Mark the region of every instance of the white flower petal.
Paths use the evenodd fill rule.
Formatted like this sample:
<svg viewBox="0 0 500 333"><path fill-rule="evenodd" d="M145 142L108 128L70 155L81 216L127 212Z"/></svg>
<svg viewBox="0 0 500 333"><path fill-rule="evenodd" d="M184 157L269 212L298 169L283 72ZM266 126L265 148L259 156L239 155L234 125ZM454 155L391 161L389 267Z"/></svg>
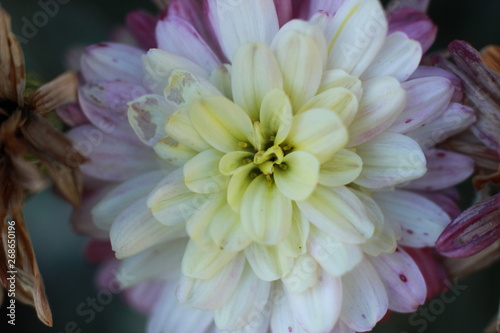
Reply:
<svg viewBox="0 0 500 333"><path fill-rule="evenodd" d="M270 139L274 135L274 145L280 145L285 140L289 133L292 122L292 109L290 101L287 95L281 90L275 89L266 94L260 109L260 116L259 118L262 125L263 134L266 139Z"/></svg>
<svg viewBox="0 0 500 333"><path fill-rule="evenodd" d="M161 180L151 192L147 200L147 204L153 215L157 220L165 225L170 226L180 224L188 219L196 209L200 196L192 192L185 186L183 176L182 169L178 169L171 173Z"/></svg>
<svg viewBox="0 0 500 333"><path fill-rule="evenodd" d="M367 68L376 56L384 43L387 34L388 26L383 9L379 1L375 0L346 0L340 7L330 23L325 28L325 36L332 36L332 39L327 38L327 43L329 47L328 69L336 68L345 70L347 73L358 76Z"/></svg>
<svg viewBox="0 0 500 333"><path fill-rule="evenodd" d="M362 203L350 190L344 187L330 188L319 186L307 200L302 202L297 203L304 215L315 225L320 229L330 235L336 240L355 244L364 242L373 235L375 229L373 224L368 218Z"/></svg>
<svg viewBox="0 0 500 333"><path fill-rule="evenodd" d="M223 94L209 81L205 78L197 74L184 70L177 69L172 71L168 79L168 84L163 92L165 100L167 101L176 108L187 107L194 101L204 96L212 96L214 95L219 96Z"/></svg>
<svg viewBox="0 0 500 333"><path fill-rule="evenodd" d="M245 44L238 48L234 56L232 67L232 89L233 99L236 104L243 108L252 120L257 120L262 102L267 93L274 89L283 89L283 81L279 65L273 53L268 45L252 43L253 44Z"/></svg>
<svg viewBox="0 0 500 333"><path fill-rule="evenodd" d="M139 139L147 145L151 147L166 136L165 127L167 119L172 113L172 107L168 105L163 98L157 95L145 95L129 102L128 113L129 122Z"/></svg>
<svg viewBox="0 0 500 333"><path fill-rule="evenodd" d="M200 135L191 121L188 109L180 109L170 117L169 116L165 129L166 133L175 140L189 148L199 152L212 148Z"/></svg>
<svg viewBox="0 0 500 333"><path fill-rule="evenodd" d="M198 154L198 152L181 143L178 142L170 137L165 137L156 143L153 148L157 156L162 159L166 161L170 164L177 167L182 167L187 162L191 159Z"/></svg>
<svg viewBox="0 0 500 333"><path fill-rule="evenodd" d="M273 42L272 47L282 71L283 78L284 90L290 98L293 109L296 112L311 98L315 95L320 84L323 71L324 54L326 51L325 42L322 38L319 44L313 36L322 36L320 29L312 25L303 23L305 30L315 30L308 33L295 30L286 29L277 34Z"/></svg>
<svg viewBox="0 0 500 333"><path fill-rule="evenodd" d="M253 126L247 114L242 109L232 102L223 97L216 96L201 99L192 104L189 110L189 115L193 125L201 136L215 148L223 152L229 152L242 149L242 144L247 144L252 142L253 132Z"/></svg>
<svg viewBox="0 0 500 333"><path fill-rule="evenodd" d="M234 212L229 205L225 204L217 213L210 224L209 231L210 235L218 247L227 251L236 252L240 251L247 247L252 241L251 237L248 236L243 227L240 220L240 215Z"/></svg>
<svg viewBox="0 0 500 333"><path fill-rule="evenodd" d="M388 297L384 286L377 272L368 260L363 260L357 267L342 277L343 293L341 319L350 327L354 330L359 332L370 331L375 325L386 313L388 306Z"/></svg>
<svg viewBox="0 0 500 333"><path fill-rule="evenodd" d="M294 315L295 319L306 332L330 332L333 328L338 319L340 314L343 289L340 278L330 276L327 272L320 270L316 284L304 292L296 294L287 292L289 303Z"/></svg>
<svg viewBox="0 0 500 333"><path fill-rule="evenodd" d="M284 156L282 164L286 166L286 169L282 169L280 164L274 170L274 179L280 192L292 200L298 200L296 201L306 200L316 187L318 182L320 165L316 157L308 153L300 151L296 151Z"/></svg>
<svg viewBox="0 0 500 333"><path fill-rule="evenodd" d="M231 74L232 70L232 66L228 64L223 64L215 69L210 75L209 81L226 97L231 100L233 100L232 85L232 78Z"/></svg>
<svg viewBox="0 0 500 333"><path fill-rule="evenodd" d="M255 243L253 243L245 249L245 255L255 274L261 279L267 281L272 281L280 279L287 274L292 269L294 261L293 257L288 256L284 253L276 246L267 246Z"/></svg>
<svg viewBox="0 0 500 333"><path fill-rule="evenodd" d="M303 333L307 333L299 324L296 320L291 308L287 297L281 287L275 286L276 293L275 294L277 300L273 307L271 322L271 328L272 332L284 332Z"/></svg>
<svg viewBox="0 0 500 333"><path fill-rule="evenodd" d="M175 296L175 283L167 283L158 301L155 305L149 318L147 326L147 333L159 333L174 332L181 333L204 332L213 321L213 316L212 312L193 309L192 307L185 307L180 305Z"/></svg>
<svg viewBox="0 0 500 333"><path fill-rule="evenodd" d="M146 204L146 197L139 200L126 209L117 217L110 230L110 238L113 249L117 258L121 259L131 256L160 243L180 238L186 236L185 229L182 225L178 226L168 227L162 224L154 218Z"/></svg>
<svg viewBox="0 0 500 333"><path fill-rule="evenodd" d="M424 303L426 299L427 291L426 283L422 274L415 262L403 249L399 248L393 254L383 254L377 257L371 257L371 262L379 274L387 292L389 301L389 309L399 312L412 312L416 311L418 307Z"/></svg>
<svg viewBox="0 0 500 333"><path fill-rule="evenodd" d="M335 187L338 186L346 185L354 181L358 177L362 170L363 162L359 155L350 150L342 149L335 153L331 159L321 165L319 177L319 184Z"/></svg>
<svg viewBox="0 0 500 333"><path fill-rule="evenodd" d="M363 167L361 173L354 183L369 188L380 189L395 186L423 176L426 172L426 159L419 145L412 139L401 134L388 132L380 135L368 142L356 148L356 151L363 161Z"/></svg>
<svg viewBox="0 0 500 333"><path fill-rule="evenodd" d="M304 292L315 285L318 279L319 268L317 263L315 259L308 254L297 257L291 271L287 275L282 278L282 281L285 286L287 291L294 294L300 293Z"/></svg>
<svg viewBox="0 0 500 333"><path fill-rule="evenodd" d="M126 181L114 188L93 208L91 213L93 222L100 228L108 231L112 224L115 220L124 210L135 202L140 198L148 194L152 189L164 175L164 171L153 171Z"/></svg>
<svg viewBox="0 0 500 333"><path fill-rule="evenodd" d="M450 222L450 218L445 211L433 202L418 194L407 191L396 190L398 191L380 192L373 193L373 198L379 206L387 219L396 221L402 226L402 238L398 243L402 245L414 247L433 247L438 237L446 225Z"/></svg>
<svg viewBox="0 0 500 333"><path fill-rule="evenodd" d="M388 129L404 109L406 101L406 93L399 82L395 79L391 77L377 77L372 79L365 81L363 85L364 90L362 98L360 102L359 110L353 122L349 127L350 140L348 145L351 147L359 145L373 138Z"/></svg>
<svg viewBox="0 0 500 333"><path fill-rule="evenodd" d="M163 94L163 90L169 85L169 79L173 70L185 70L201 76L208 79L208 71L197 64L186 58L158 49L150 49L147 54L143 57L144 67L146 69L147 75L144 81L145 89L159 95Z"/></svg>
<svg viewBox="0 0 500 333"><path fill-rule="evenodd" d="M356 97L358 101L362 99L361 98L363 93L363 85L359 78L355 76L350 75L344 71L340 69L333 69L333 70L324 71L322 80L320 86L318 90L318 94L322 93L330 89L335 88L344 88L348 90L353 93Z"/></svg>
<svg viewBox="0 0 500 333"><path fill-rule="evenodd" d="M321 164L329 159L340 149L347 143L348 137L348 133L339 116L333 111L326 109L312 109L294 116L291 130L287 139L285 142L291 145L295 151L300 150L313 154Z"/></svg>
<svg viewBox="0 0 500 333"><path fill-rule="evenodd" d="M283 195L274 184L268 185L268 181L264 175L260 175L252 181L246 190L241 205L241 222L245 230L255 241L271 245L276 244L287 236L291 226L292 212L291 200Z"/></svg>
<svg viewBox="0 0 500 333"><path fill-rule="evenodd" d="M310 228L310 224L298 207L295 203L292 203L293 210L292 213L292 222L290 231L287 237L283 241L278 244L280 251L289 256L296 257L302 255L306 253L306 245L309 233Z"/></svg>
<svg viewBox="0 0 500 333"><path fill-rule="evenodd" d="M332 237L318 229L313 227L311 230L308 245L308 253L314 257L315 259L327 273L333 276L341 276L343 275L355 267L362 259L363 255L358 246L345 243L334 240Z"/></svg>
<svg viewBox="0 0 500 333"><path fill-rule="evenodd" d="M334 111L342 120L346 126L350 125L354 119L358 111L358 101L355 95L350 91L342 87L335 87L322 92L315 96L306 103L299 112L300 113L312 108L325 108Z"/></svg>
<svg viewBox="0 0 500 333"><path fill-rule="evenodd" d="M245 266L245 257L242 255L237 255L222 268L211 277L207 279L196 279L183 275L181 278L177 287L176 295L179 302L184 305L188 305L201 310L214 310L226 304L237 287Z"/></svg>
<svg viewBox="0 0 500 333"><path fill-rule="evenodd" d="M199 279L210 279L224 268L232 260L237 256L237 252L232 252L220 250L219 249L210 251L204 250L200 248L190 239L185 251L182 263L182 273L188 277Z"/></svg>
<svg viewBox="0 0 500 333"><path fill-rule="evenodd" d="M269 44L279 28L276 10L273 1L261 0L231 2L225 1L207 0L207 13L217 38L220 42L223 50L227 58L231 61L235 52L241 44L258 42L270 45Z"/></svg>
<svg viewBox="0 0 500 333"><path fill-rule="evenodd" d="M362 74L361 79L364 80L378 76L394 76L398 81L402 82L406 81L418 66L422 57L422 48L419 42L408 38L408 36L401 32L396 32L387 37L382 48L370 65Z"/></svg>
<svg viewBox="0 0 500 333"><path fill-rule="evenodd" d="M224 154L214 149L210 149L200 153L187 162L184 167L184 184L192 191L198 193L206 194L218 192L224 190L227 186L228 178L220 173L219 168L219 163L223 155Z"/></svg>
<svg viewBox="0 0 500 333"><path fill-rule="evenodd" d="M128 288L141 282L151 280L178 279L181 273L180 268L186 244L187 244L187 237L177 240L156 246L133 256L126 258L120 262L119 268L116 274L116 278L120 284L121 288ZM169 260L165 260L164 253L169 253Z"/></svg>
<svg viewBox="0 0 500 333"><path fill-rule="evenodd" d="M246 265L237 287L235 291L225 304L214 312L214 320L217 326L221 330L227 330L231 331L245 327L251 322L256 311L262 311L262 306L265 306L268 301L271 287L271 283L260 279L253 272L249 265Z"/></svg>

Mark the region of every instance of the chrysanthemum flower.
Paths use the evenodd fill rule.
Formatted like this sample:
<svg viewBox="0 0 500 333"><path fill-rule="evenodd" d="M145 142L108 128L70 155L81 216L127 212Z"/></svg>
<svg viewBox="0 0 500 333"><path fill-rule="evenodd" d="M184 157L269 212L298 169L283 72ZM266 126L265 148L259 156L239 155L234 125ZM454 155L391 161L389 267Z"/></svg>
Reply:
<svg viewBox="0 0 500 333"><path fill-rule="evenodd" d="M450 219L447 212L457 209L439 191L454 185L472 173L472 161L464 156L435 149L434 144L469 125L474 118L471 110L458 103L462 94L454 76L442 70L418 66L422 56L422 45L399 31L391 31L382 8L377 0L308 1L296 6L290 1L210 1L205 1L208 24L203 24L201 7L197 1L172 1L169 10L156 27L158 48L143 56L144 68L139 61L143 51L128 46L106 43L89 48L82 59L82 74L87 83L80 91L80 105L91 123L74 129L72 135L78 145L100 137L87 153L92 160L83 171L97 179L120 182L92 210L94 222L102 229L109 229L113 249L121 262L118 275L124 288L138 284L149 301L151 315L148 332L201 332L206 330L248 332L348 332L370 330L389 309L404 312L414 311L425 300L426 286L418 266L400 246L430 247ZM449 164L462 164L455 172L443 171ZM432 32L423 33L421 42L433 36ZM433 201L444 202L443 209ZM146 281L166 281L161 284Z"/></svg>

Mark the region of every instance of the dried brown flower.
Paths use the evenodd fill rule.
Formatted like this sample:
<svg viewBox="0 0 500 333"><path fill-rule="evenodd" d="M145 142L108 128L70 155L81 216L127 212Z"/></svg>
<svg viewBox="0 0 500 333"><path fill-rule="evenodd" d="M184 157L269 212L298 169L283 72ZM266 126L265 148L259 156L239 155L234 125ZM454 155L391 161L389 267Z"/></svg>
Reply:
<svg viewBox="0 0 500 333"><path fill-rule="evenodd" d="M8 285L8 270L17 270L15 295L17 300L35 307L39 319L48 326L52 326L52 316L28 231L23 219L22 208L26 194L39 191L45 187L46 180L43 174L48 173L62 196L74 205L79 206L82 184L79 166L86 159L73 149L71 141L56 129L42 116L58 106L76 100L77 80L74 74L64 74L33 92L29 97L24 98L26 79L23 53L17 40L11 30L10 17L0 6L0 219L2 223L0 230L0 281L5 289ZM16 250L15 268L7 267L13 262L8 260L8 219L15 221Z"/></svg>

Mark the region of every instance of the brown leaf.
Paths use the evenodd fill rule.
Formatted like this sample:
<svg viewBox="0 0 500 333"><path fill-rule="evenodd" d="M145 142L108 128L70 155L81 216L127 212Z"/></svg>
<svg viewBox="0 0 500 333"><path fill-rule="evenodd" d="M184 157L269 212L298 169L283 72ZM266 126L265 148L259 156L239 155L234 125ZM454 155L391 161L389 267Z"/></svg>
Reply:
<svg viewBox="0 0 500 333"><path fill-rule="evenodd" d="M36 90L30 97L30 106L34 109L36 114L44 115L50 111L62 105L74 102L77 100L78 79L76 74L72 72L66 72Z"/></svg>
<svg viewBox="0 0 500 333"><path fill-rule="evenodd" d="M488 45L490 46L487 46L481 50L481 59L486 66L498 74L500 74L500 46L492 45Z"/></svg>
<svg viewBox="0 0 500 333"><path fill-rule="evenodd" d="M481 270L491 265L498 260L500 260L500 239L482 251L470 257L466 258L456 259L452 258L448 258L444 259L443 263L448 273L452 276L458 278L462 278L466 276Z"/></svg>
<svg viewBox="0 0 500 333"><path fill-rule="evenodd" d="M77 208L80 206L81 201L81 197L83 189L83 183L82 176L79 170L79 168L69 167L56 161L44 161L42 160L50 175L50 177L53 181L57 189L64 198L74 206Z"/></svg>
<svg viewBox="0 0 500 333"><path fill-rule="evenodd" d="M15 221L16 247L16 298L30 305L34 305L39 319L47 326L52 326L52 315L41 276L33 249L30 237L21 212L13 213L13 220ZM7 239L6 224L2 228L2 242L4 245L4 251L6 251L7 245Z"/></svg>
<svg viewBox="0 0 500 333"><path fill-rule="evenodd" d="M0 91L0 99L8 100L17 102L21 107L24 103L25 76L24 57L22 50L17 40L11 30L11 22L10 15L5 12L0 5Z"/></svg>

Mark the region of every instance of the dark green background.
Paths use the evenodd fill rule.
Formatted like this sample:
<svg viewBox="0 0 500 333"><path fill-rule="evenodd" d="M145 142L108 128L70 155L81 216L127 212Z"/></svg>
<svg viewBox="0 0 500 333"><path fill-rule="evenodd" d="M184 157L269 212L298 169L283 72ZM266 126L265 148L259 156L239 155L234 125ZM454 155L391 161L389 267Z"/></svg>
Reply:
<svg viewBox="0 0 500 333"><path fill-rule="evenodd" d="M75 235L68 224L69 206L48 191L29 200L25 210L26 216L54 315L54 328L47 328L38 322L33 309L18 306L15 329L6 325L4 306L0 312L0 332L23 332L48 333L73 332L65 326L73 320L84 333L129 333L144 332L145 318L134 313L121 303L119 296L115 295L113 301L102 310L90 324L75 312L78 305L89 297L97 297L98 290L94 288L95 268L82 260L82 249L86 238ZM57 14L23 46L28 70L37 72L47 80L64 70L64 54L69 48L107 40L111 29L122 22L125 13L132 9L145 8L153 11L154 7L149 1L129 0L69 0L68 4L61 5ZM441 50L454 39L469 40L477 49L491 43L500 44L500 0L432 0L429 14L439 27L439 35L433 50ZM500 292L500 264L496 266L460 282L468 288L436 318L422 333L479 333L496 311ZM0 2L11 13L14 32L20 36L26 20L33 21L33 16L42 9L36 0L5 0ZM374 332L387 333L415 333L421 326L411 326L408 315L394 315L389 323L380 325Z"/></svg>

